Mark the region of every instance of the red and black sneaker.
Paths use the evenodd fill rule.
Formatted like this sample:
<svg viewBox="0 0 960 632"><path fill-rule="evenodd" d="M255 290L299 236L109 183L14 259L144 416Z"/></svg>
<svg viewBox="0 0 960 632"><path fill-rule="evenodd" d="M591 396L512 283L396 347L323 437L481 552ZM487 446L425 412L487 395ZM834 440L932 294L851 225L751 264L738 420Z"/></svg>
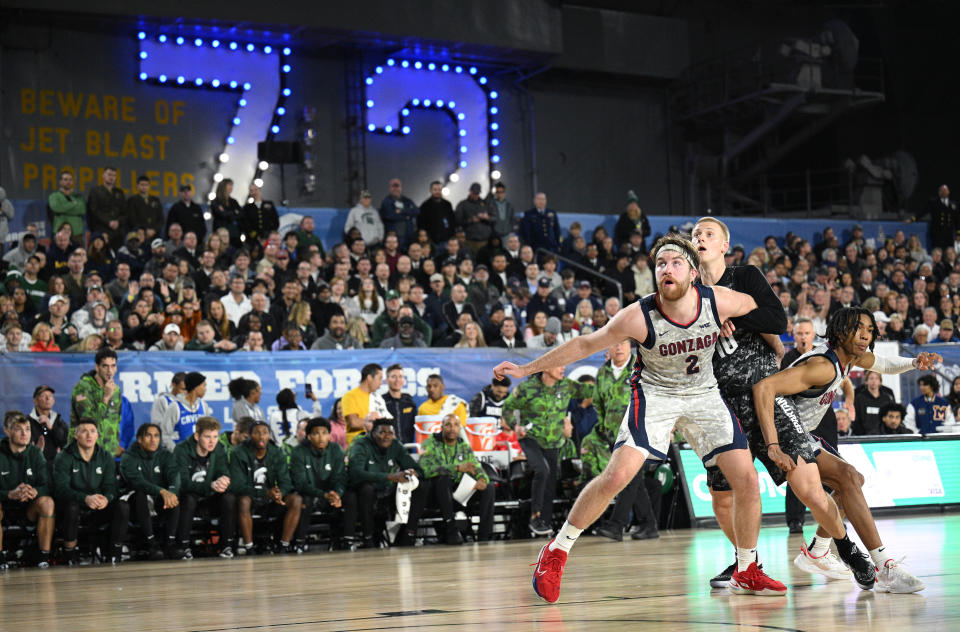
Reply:
<svg viewBox="0 0 960 632"><path fill-rule="evenodd" d="M734 570L728 585L728 590L735 594L766 596L785 596L788 588L783 584L767 576L754 561L745 571Z"/></svg>
<svg viewBox="0 0 960 632"><path fill-rule="evenodd" d="M568 555L563 549L550 550L551 541L541 549L532 581L533 588L538 597L549 603L554 603L558 601L560 592L560 587L563 571Z"/></svg>

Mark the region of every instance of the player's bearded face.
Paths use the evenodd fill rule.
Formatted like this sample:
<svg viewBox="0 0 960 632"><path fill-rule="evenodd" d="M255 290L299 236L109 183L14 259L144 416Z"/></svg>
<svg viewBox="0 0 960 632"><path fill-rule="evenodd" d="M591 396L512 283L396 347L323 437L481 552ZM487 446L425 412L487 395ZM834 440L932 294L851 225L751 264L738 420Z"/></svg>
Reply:
<svg viewBox="0 0 960 632"><path fill-rule="evenodd" d="M656 274L658 290L662 297L668 300L675 300L685 295L689 289L692 282L691 267L684 257L668 251L662 259L658 256Z"/></svg>

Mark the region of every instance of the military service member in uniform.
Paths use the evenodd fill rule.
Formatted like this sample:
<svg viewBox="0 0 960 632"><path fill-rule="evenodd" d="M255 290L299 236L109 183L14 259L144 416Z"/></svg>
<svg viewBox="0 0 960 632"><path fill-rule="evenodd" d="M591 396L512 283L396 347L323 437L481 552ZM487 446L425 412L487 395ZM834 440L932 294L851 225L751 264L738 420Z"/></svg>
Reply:
<svg viewBox="0 0 960 632"><path fill-rule="evenodd" d="M109 244L112 249L117 250L124 245L122 238L125 229L126 199L124 191L116 185L117 172L113 166L108 166L103 169L101 176L101 184L93 188L88 195L87 207L89 229L93 232L103 232L108 236Z"/></svg>
<svg viewBox="0 0 960 632"><path fill-rule="evenodd" d="M164 218L163 209L159 198L150 194L150 178L142 174L137 180L137 195L131 196L127 201L127 211L129 224L133 228L143 228L145 232L145 241L149 242L160 235L164 225Z"/></svg>

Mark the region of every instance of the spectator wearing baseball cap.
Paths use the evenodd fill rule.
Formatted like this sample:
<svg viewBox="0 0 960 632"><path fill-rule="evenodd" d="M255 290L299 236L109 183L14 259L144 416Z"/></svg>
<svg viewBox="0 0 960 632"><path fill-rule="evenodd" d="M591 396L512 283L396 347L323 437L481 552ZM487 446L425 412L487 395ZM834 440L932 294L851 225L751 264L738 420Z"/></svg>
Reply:
<svg viewBox="0 0 960 632"><path fill-rule="evenodd" d="M170 259L167 255L165 242L161 238L157 237L150 242L150 258L144 266L144 271L149 272L157 279L160 279L164 268Z"/></svg>
<svg viewBox="0 0 960 632"><path fill-rule="evenodd" d="M381 342L389 335L397 331L399 310L402 303L399 293L395 290L390 289L385 294L384 309L375 319L371 327L371 346L375 347L379 347Z"/></svg>
<svg viewBox="0 0 960 632"><path fill-rule="evenodd" d="M148 351L182 351L184 346L181 336L181 331L179 326L173 323L169 323L164 327L161 339L149 347Z"/></svg>
<svg viewBox="0 0 960 632"><path fill-rule="evenodd" d="M206 379L204 375L198 372L188 372L184 379L185 392L167 408L162 421L159 425L161 429L161 441L164 448L170 451L174 449L175 445L191 437L194 433L194 428L198 419L205 416L213 416L213 409L202 399L206 393Z"/></svg>
<svg viewBox="0 0 960 632"><path fill-rule="evenodd" d="M932 341L937 343L952 342L960 342L960 338L955 335L955 327L953 321L948 318L944 318L940 323L939 331L936 340Z"/></svg>
<svg viewBox="0 0 960 632"><path fill-rule="evenodd" d="M576 315L576 310L581 300L588 300L591 304L593 310L602 309L603 305L601 301L593 293L593 287L590 280L582 279L576 282L576 294L566 301L565 308L566 312Z"/></svg>
<svg viewBox="0 0 960 632"><path fill-rule="evenodd" d="M552 316L548 318L543 333L533 337L526 341L528 348L541 349L551 349L559 345L558 337L561 330L561 321L556 317Z"/></svg>
<svg viewBox="0 0 960 632"><path fill-rule="evenodd" d="M344 228L344 234L348 233L353 228L358 228L361 238L367 246L373 246L380 243L384 237L384 225L377 208L372 206L372 194L368 189L361 190L359 201L349 212Z"/></svg>
<svg viewBox="0 0 960 632"><path fill-rule="evenodd" d="M50 326L54 334L54 338L61 349L65 349L79 341L78 328L70 323L66 316L69 310L69 298L58 294L52 296L47 300L46 311L40 314L39 319Z"/></svg>
<svg viewBox="0 0 960 632"><path fill-rule="evenodd" d="M69 426L66 420L55 409L55 390L50 386L45 384L35 387L33 394L33 400L34 406L29 415L31 434L30 442L40 448L43 452L48 464L48 473L52 475L52 465L57 453L65 447L68 441Z"/></svg>
<svg viewBox="0 0 960 632"><path fill-rule="evenodd" d="M531 298L527 306L527 310L529 314L535 314L542 311L549 317L559 317L562 312L558 299L553 294L553 286L551 280L546 277L542 277L538 280L536 292Z"/></svg>
<svg viewBox="0 0 960 632"><path fill-rule="evenodd" d="M486 245L493 232L494 219L497 213L492 212L486 201L481 198L481 185L475 182L470 185L468 196L459 202L455 211L455 218L457 227L463 227L466 239L466 244L472 252L477 252Z"/></svg>

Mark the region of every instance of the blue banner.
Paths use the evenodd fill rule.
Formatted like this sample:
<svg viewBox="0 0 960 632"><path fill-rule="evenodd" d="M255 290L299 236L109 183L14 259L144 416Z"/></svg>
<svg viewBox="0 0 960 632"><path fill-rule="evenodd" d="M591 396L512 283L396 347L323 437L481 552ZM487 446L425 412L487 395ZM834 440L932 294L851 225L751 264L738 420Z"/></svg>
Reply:
<svg viewBox="0 0 960 632"><path fill-rule="evenodd" d="M427 399L426 382L429 375L438 374L444 378L447 393L456 395L468 401L492 380L492 368L506 359L521 364L541 355L539 350L475 349L394 349L351 351L241 352L226 354L199 352L121 352L116 382L133 408L136 426L148 421L155 396L168 390L172 376L179 371L199 371L207 377L206 401L227 429L232 428L232 400L226 387L230 380L241 377L257 380L262 386L261 405L268 417L271 409L276 409L276 395L283 388L293 388L301 408L310 411L313 403L305 399L304 385L310 383L327 416L335 401L359 383L361 367L369 363L377 363L385 369L396 362L403 366L406 379L405 391L419 404ZM88 354L5 353L0 360L1 409L28 412L33 408L32 393L36 386L48 383L56 392L55 410L68 419L70 412L70 393L82 374L93 369L93 356ZM585 373L595 374L603 360L603 353L567 367L566 376L575 378Z"/></svg>

